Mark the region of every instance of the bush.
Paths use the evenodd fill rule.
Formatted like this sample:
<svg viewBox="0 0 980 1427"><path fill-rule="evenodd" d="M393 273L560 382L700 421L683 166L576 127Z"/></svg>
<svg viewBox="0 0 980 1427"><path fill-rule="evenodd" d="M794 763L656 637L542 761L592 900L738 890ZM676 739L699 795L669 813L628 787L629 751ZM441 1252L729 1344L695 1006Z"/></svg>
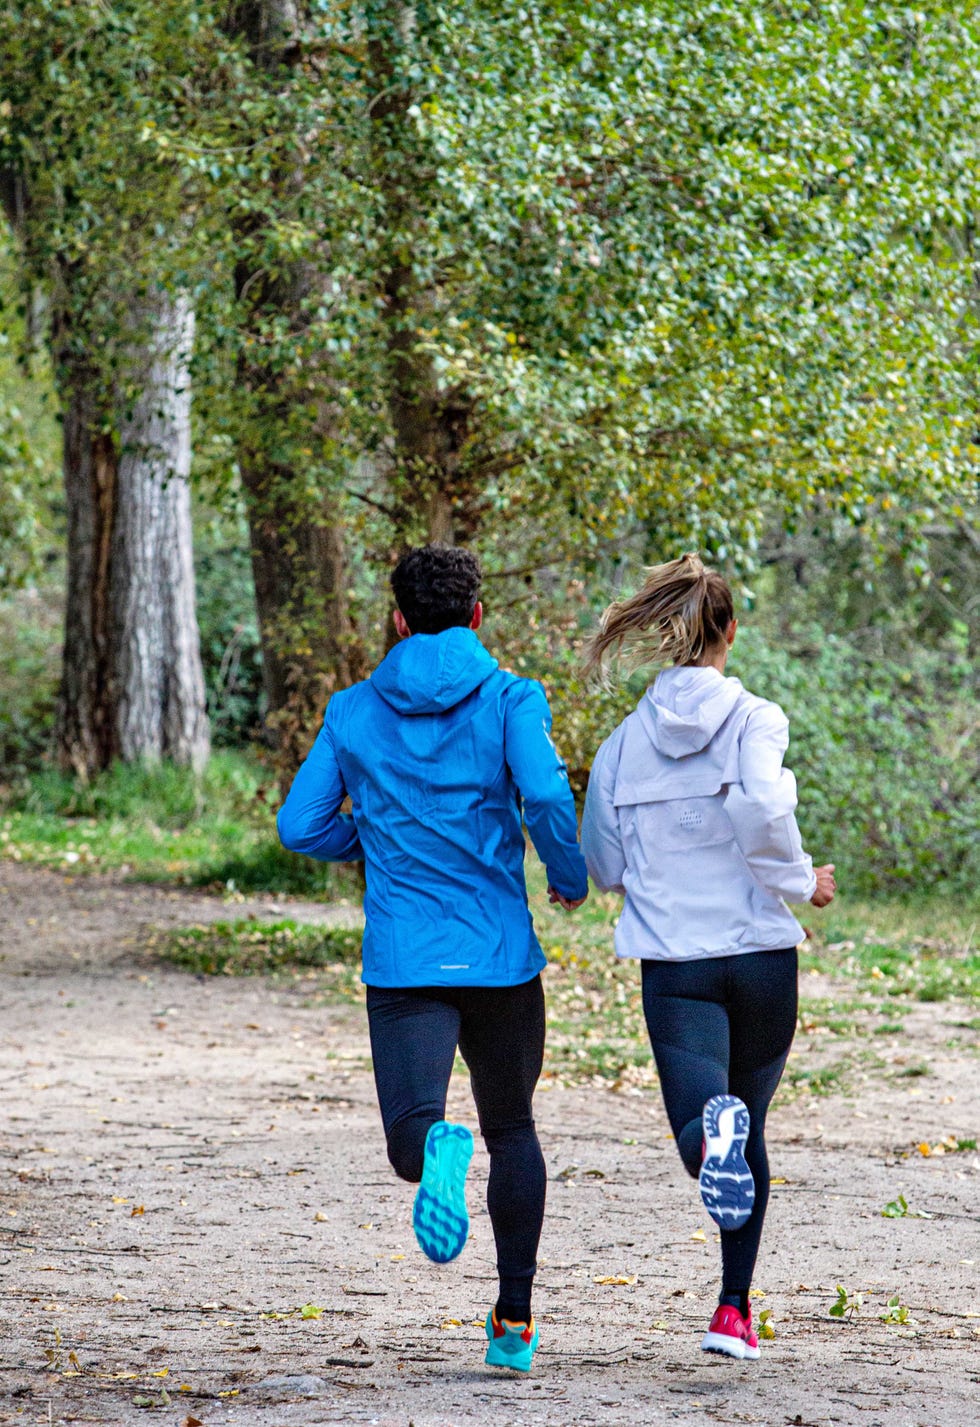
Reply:
<svg viewBox="0 0 980 1427"><path fill-rule="evenodd" d="M22 778L27 770L40 764L50 746L60 671L63 598L60 591L27 589L15 592L0 603L0 784Z"/></svg>
<svg viewBox="0 0 980 1427"><path fill-rule="evenodd" d="M920 650L890 661L860 652L849 639L824 634L810 626L811 643L792 652L774 646L759 629L741 627L727 672L740 677L748 689L781 705L789 717L791 741L786 763L797 776L800 793L799 820L805 844L819 862L835 861L839 880L853 894L911 892L944 886L972 894L978 882L976 827L979 815L975 759L969 742L977 710L965 648ZM647 681L642 674L609 690L586 685L581 674L582 640L565 631L556 648L553 632L532 628L519 655L517 640L507 649L514 672L542 679L554 710L554 740L568 764L573 789L582 795L596 748L641 697Z"/></svg>
<svg viewBox="0 0 980 1427"><path fill-rule="evenodd" d="M904 662L875 659L858 652L848 640L827 635L805 653L789 654L772 649L754 630L741 631L730 668L754 692L780 703L790 718L791 741L787 762L796 774L800 789L799 819L806 843L818 860L838 863L838 880L856 894L884 890L913 892L944 884L973 894L978 881L976 828L980 819L975 760L968 743L976 713L967 655L935 650L920 650Z"/></svg>

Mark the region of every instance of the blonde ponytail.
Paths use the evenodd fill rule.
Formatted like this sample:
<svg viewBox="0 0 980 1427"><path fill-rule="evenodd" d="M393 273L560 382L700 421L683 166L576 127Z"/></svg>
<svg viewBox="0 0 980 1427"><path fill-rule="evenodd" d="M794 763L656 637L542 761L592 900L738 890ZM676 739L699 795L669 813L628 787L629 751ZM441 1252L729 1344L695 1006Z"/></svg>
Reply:
<svg viewBox="0 0 980 1427"><path fill-rule="evenodd" d="M609 606L601 618L600 626L587 648L586 673L604 673L607 661L619 658L627 648L631 667L658 664L696 664L723 639L733 616L733 601L727 582L715 571L706 568L698 555L692 552L676 560L648 569L642 587L632 596Z"/></svg>

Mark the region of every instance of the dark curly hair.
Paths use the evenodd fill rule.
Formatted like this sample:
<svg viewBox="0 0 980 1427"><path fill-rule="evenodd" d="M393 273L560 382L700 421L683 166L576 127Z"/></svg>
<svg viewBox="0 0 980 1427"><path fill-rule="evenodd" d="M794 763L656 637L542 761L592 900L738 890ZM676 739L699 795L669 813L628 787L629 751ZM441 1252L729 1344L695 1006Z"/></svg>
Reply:
<svg viewBox="0 0 980 1427"><path fill-rule="evenodd" d="M435 543L409 550L400 560L391 577L391 584L396 602L412 633L434 634L455 626L467 627L470 623L480 590L481 572L477 558L465 549Z"/></svg>

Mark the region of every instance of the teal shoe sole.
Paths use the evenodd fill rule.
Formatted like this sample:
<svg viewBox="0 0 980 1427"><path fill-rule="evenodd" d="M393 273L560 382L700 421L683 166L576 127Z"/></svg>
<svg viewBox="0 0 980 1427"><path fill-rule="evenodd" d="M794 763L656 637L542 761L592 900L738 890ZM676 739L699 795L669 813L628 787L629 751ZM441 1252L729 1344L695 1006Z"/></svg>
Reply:
<svg viewBox="0 0 980 1427"><path fill-rule="evenodd" d="M413 1226L418 1244L427 1258L438 1263L447 1263L456 1258L464 1247L470 1231L465 1196L465 1181L473 1150L473 1136L465 1126L439 1121L430 1126L426 1139L422 1180L414 1201Z"/></svg>
<svg viewBox="0 0 980 1427"><path fill-rule="evenodd" d="M492 1321L492 1312L486 1318L485 1329L488 1340L488 1345L485 1361L487 1366L504 1367L521 1372L528 1372L532 1365L533 1357L539 1341L539 1334L536 1323L530 1342L526 1342L518 1331L509 1330L499 1337L494 1336Z"/></svg>

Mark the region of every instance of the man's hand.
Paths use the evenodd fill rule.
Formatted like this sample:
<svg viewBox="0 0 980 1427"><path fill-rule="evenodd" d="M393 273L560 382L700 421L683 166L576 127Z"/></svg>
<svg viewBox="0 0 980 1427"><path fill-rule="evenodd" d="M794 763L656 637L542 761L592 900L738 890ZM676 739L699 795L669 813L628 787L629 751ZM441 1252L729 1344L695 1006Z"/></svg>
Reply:
<svg viewBox="0 0 980 1427"><path fill-rule="evenodd" d="M587 900L587 895L579 899L571 900L565 897L561 894L553 887L549 885L548 890L549 902L552 904L558 904L568 911L573 910L581 906Z"/></svg>
<svg viewBox="0 0 980 1427"><path fill-rule="evenodd" d="M830 904L834 898L836 891L836 882L834 876L835 864L828 864L815 869L817 881L816 888L810 899L811 903L818 908L822 908Z"/></svg>

